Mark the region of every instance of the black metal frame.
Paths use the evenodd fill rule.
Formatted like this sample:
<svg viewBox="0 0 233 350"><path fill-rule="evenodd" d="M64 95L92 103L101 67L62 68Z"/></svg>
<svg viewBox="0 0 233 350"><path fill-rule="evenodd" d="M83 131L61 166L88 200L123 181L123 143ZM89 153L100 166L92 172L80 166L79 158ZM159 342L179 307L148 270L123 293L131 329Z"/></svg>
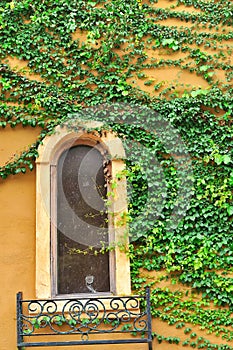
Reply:
<svg viewBox="0 0 233 350"><path fill-rule="evenodd" d="M152 333L151 322L150 299L150 290L146 287L146 292L144 296L104 297L83 297L71 299L27 300L23 300L21 292L17 293L17 344L18 350L22 350L25 347L29 347L87 345L148 343L148 350L152 350ZM103 335L103 339L96 339L94 335ZM52 341L45 340L50 336ZM71 335L70 340L66 339ZM116 333L118 336L114 339ZM122 335L122 339L118 335ZM57 340L61 335L61 339Z"/></svg>

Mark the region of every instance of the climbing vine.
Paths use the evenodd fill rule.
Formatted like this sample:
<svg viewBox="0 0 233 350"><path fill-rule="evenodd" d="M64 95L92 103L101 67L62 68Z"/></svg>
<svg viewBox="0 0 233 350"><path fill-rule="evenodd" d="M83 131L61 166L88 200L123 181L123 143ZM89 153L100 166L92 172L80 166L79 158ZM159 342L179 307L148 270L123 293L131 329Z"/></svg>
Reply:
<svg viewBox="0 0 233 350"><path fill-rule="evenodd" d="M113 129L125 141L125 147L135 156L127 161L127 175L130 186L129 201L129 221L132 238L129 250L133 288L138 292L146 285L152 285L152 307L153 316L177 328L177 337L166 337L160 332L154 334L158 342L208 349L231 349L233 318L233 247L232 240L233 224L233 181L232 74L232 29L233 7L230 1L166 0L130 0L126 1L80 0L1 0L0 12L0 128L36 128L41 131L34 143L0 167L1 181L12 175L33 170L38 148L45 136L52 134L56 126L69 122L73 115L103 121L106 127ZM221 336L223 345L214 344L191 329L197 325L203 330ZM163 288L159 284L167 282L187 288L187 292L173 291L168 286ZM175 130L186 149L179 149L176 136L171 136L171 130ZM171 226L175 212L177 216L176 226ZM180 333L187 335L187 340L180 341ZM185 190L181 191L183 184L181 179L185 179ZM150 189L157 194L149 198ZM144 163L136 163L140 157L144 159ZM132 151L132 139L137 147ZM159 169L156 173L151 163ZM182 163L184 153L186 163ZM194 299L199 292L199 299Z"/></svg>

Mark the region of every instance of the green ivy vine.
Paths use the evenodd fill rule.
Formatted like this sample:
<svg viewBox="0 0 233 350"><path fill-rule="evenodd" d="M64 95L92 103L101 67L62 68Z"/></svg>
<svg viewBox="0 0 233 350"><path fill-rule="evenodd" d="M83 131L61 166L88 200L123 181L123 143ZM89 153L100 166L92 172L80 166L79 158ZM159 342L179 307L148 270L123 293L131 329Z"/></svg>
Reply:
<svg viewBox="0 0 233 350"><path fill-rule="evenodd" d="M133 288L138 292L146 285L152 285L152 312L155 317L177 328L177 337L166 337L156 331L154 335L159 343L164 342L197 348L225 350L233 349L229 344L233 339L233 273L233 224L233 177L232 78L232 29L233 7L231 1L170 0L165 7L160 5L160 1L150 0L109 1L97 0L1 0L0 12L0 128L37 128L41 133L32 145L0 167L1 181L12 175L33 170L39 144L43 142L44 137L53 133L55 127L69 121L67 116L73 114L86 115L86 109L91 108L90 118L101 119L124 140L133 140L143 146L146 162L140 166L135 166L135 161L127 162L127 174L131 189L129 207L130 231L135 237L129 248ZM177 205L177 198L180 187L178 171L185 177L186 169L178 169L179 150L170 136L166 134L174 147L173 151L166 149L151 130L147 131L140 113L134 115L135 124L118 123L115 111L98 114L98 106L103 104L112 105L122 102L139 110L142 106L159 113L161 120L167 119L179 134L190 157L192 173L192 185L184 196L183 202L190 200L185 216L180 218L178 225L172 229L170 223L171 216ZM159 202L161 209L155 219L148 214L141 215L148 202L148 188L161 180L161 173L156 174L145 164L150 164L154 156L158 160L166 189L166 199L159 201L162 193L158 187L158 199L150 201L149 211L154 211ZM193 331L190 324L222 338L223 345L214 344ZM160 283L165 280L191 288L189 294L160 287ZM170 81L163 78L163 72L170 69L180 70L178 76ZM153 113L146 119L151 126L158 121L158 115ZM190 77L190 83L181 81L183 72ZM160 271L160 279L151 278L150 273ZM192 293L200 293L200 300L196 301ZM179 333L185 334L188 338L182 342ZM198 84L191 83L193 78L198 79ZM127 112L132 120L131 109ZM140 156L135 150L135 158Z"/></svg>

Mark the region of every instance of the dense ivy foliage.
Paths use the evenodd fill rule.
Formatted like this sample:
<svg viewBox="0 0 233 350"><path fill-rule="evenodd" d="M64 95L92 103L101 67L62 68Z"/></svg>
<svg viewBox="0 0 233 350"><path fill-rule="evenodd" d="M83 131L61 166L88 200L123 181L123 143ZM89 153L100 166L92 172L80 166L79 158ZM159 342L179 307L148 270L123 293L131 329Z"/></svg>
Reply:
<svg viewBox="0 0 233 350"><path fill-rule="evenodd" d="M33 169L38 147L45 136L52 133L55 126L67 122L69 114L103 121L122 137L131 156L128 160L127 174L130 185L129 221L132 238L130 251L133 284L136 291L148 284L153 286L152 303L154 316L177 327L177 337L166 337L156 331L157 342L209 349L233 349L226 341L233 341L233 280L232 275L233 253L233 202L233 183L232 74L232 28L233 8L230 0L208 1L188 0L168 1L116 0L112 1L92 0L15 0L11 1L1 0L0 11L0 128L21 126L39 128L41 133L32 145L0 168L0 177L4 179L13 174L22 173ZM213 344L191 330L190 323L222 337L224 345ZM186 293L159 287L164 280L191 287ZM172 79L162 77L166 70L178 72ZM182 344L179 336L179 331L188 336ZM154 271L162 271L158 278L151 278ZM194 297L196 292L202 293L199 302ZM178 142L177 135L171 135L174 129L182 141ZM140 157L145 160L141 163L136 163ZM118 104L115 110L110 107Z"/></svg>

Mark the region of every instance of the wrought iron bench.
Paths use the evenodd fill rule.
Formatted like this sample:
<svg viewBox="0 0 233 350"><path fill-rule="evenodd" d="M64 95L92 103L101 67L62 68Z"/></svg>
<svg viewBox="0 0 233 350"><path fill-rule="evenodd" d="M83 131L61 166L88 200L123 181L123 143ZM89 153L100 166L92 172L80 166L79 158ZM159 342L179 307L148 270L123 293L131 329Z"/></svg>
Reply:
<svg viewBox="0 0 233 350"><path fill-rule="evenodd" d="M17 293L17 346L19 350L29 347L43 347L84 345L113 344L127 344L144 343L148 344L148 349L152 350L152 338L150 304L150 292L148 287L144 296L111 297L84 297L76 299L31 300L23 300L21 292Z"/></svg>

